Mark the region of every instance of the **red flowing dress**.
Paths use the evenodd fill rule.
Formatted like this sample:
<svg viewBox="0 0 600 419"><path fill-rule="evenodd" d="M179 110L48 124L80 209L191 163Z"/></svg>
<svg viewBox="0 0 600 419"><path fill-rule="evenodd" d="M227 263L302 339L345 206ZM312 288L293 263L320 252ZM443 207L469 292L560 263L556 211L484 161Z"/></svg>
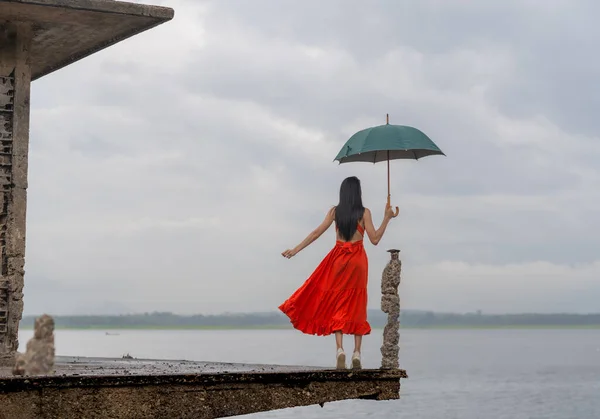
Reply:
<svg viewBox="0 0 600 419"><path fill-rule="evenodd" d="M340 330L343 334L367 335L372 331L367 319L367 305L368 259L361 239L354 242L345 242L337 240L335 246L327 255L301 287L290 296L279 308L282 312L288 316L294 328L306 334L325 336ZM359 233L364 236L364 230L360 223L357 227Z"/></svg>

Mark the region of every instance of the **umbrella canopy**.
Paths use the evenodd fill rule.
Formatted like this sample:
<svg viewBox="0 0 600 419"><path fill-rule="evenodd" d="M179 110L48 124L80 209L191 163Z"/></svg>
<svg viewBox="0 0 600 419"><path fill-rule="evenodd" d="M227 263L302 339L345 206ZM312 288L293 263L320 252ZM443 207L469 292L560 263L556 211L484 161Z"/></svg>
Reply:
<svg viewBox="0 0 600 419"><path fill-rule="evenodd" d="M334 160L340 163L359 162L367 162L374 163L387 161L387 171L388 193L387 204L390 205L390 160L401 159L412 159L416 160L431 155L445 155L433 141L418 129L408 126L389 124L389 115L386 115L386 124L361 130L353 135L344 145ZM398 206L394 216L398 215Z"/></svg>
<svg viewBox="0 0 600 419"><path fill-rule="evenodd" d="M432 155L445 155L432 140L419 130L410 126L392 125L388 124L368 128L355 133L344 145L334 160L344 163L351 162L367 162L374 163L398 159L418 159Z"/></svg>

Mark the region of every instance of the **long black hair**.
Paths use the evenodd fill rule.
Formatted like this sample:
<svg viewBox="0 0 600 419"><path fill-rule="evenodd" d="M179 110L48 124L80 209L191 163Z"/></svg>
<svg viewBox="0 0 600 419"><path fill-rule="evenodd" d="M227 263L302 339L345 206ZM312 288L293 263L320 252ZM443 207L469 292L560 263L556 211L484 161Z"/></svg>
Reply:
<svg viewBox="0 0 600 419"><path fill-rule="evenodd" d="M357 224L363 217L365 208L362 203L362 194L360 181L357 177L353 176L343 180L340 187L340 194L339 203L335 210L335 222L341 237L346 241L350 241L357 229Z"/></svg>

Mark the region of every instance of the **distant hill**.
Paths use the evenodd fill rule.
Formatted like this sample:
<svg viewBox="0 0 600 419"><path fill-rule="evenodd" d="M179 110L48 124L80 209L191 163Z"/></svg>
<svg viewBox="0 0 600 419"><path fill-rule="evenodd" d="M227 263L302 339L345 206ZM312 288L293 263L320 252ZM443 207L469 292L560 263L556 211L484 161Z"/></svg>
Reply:
<svg viewBox="0 0 600 419"><path fill-rule="evenodd" d="M198 328L229 329L276 328L291 328L289 321L281 312L251 313L227 313L216 315L194 315L186 316L165 312L155 312L151 313L114 315L99 315L55 316L56 327L75 329L107 329L130 328L153 329L193 329ZM478 313L468 313L464 314L406 310L401 313L401 326L407 328L487 328L510 327L581 327L600 328L600 314L533 314L515 314L489 315ZM387 316L379 310L368 310L369 321L374 328L384 327ZM35 316L25 316L20 324L24 328L32 328Z"/></svg>

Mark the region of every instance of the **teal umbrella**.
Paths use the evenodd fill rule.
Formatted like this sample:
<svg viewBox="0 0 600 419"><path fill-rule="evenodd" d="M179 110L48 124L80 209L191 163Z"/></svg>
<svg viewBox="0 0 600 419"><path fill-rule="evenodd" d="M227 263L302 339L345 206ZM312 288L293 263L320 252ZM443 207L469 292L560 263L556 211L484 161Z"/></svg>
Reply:
<svg viewBox="0 0 600 419"><path fill-rule="evenodd" d="M367 162L374 163L387 161L387 167L388 193L387 202L390 206L390 160L401 159L412 159L416 160L431 155L445 155L431 139L418 129L409 126L395 125L389 125L389 115L386 115L386 124L365 129L354 134L344 145L334 160L340 163L359 162ZM396 216L398 213L398 207L396 207Z"/></svg>

